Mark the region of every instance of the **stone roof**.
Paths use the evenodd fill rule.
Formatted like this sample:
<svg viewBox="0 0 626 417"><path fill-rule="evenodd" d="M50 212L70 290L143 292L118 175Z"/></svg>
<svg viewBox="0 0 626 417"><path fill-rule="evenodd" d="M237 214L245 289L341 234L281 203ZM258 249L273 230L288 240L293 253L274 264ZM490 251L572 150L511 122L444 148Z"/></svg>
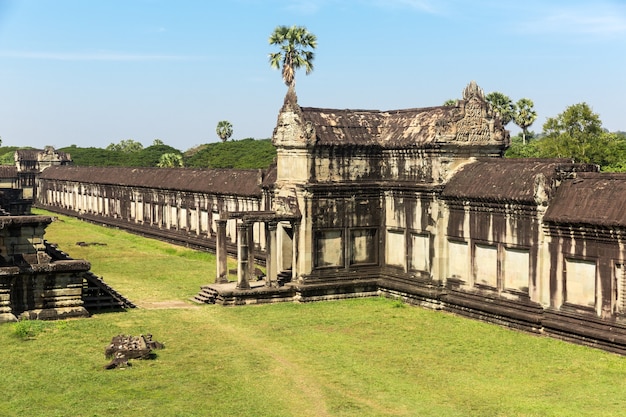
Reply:
<svg viewBox="0 0 626 417"><path fill-rule="evenodd" d="M274 142L286 144L304 140L308 145L327 146L374 146L383 148L400 149L412 147L425 148L446 145L479 147L484 146L504 148L509 145L509 133L504 128L500 119L491 109L484 96L482 89L472 82L465 88L462 99L457 101L455 105L382 111L372 110L329 109L299 106L296 101L295 93L287 95L274 134Z"/></svg>
<svg viewBox="0 0 626 417"><path fill-rule="evenodd" d="M626 173L580 173L575 178L563 182L558 189L554 198L547 210L544 217L545 222L580 225L582 224L606 227L621 226L626 226L626 212L624 208L626 204Z"/></svg>
<svg viewBox="0 0 626 417"><path fill-rule="evenodd" d="M490 158L475 161L462 166L449 181L442 192L442 197L446 199L458 199L478 201L505 202L510 202L526 204L539 204L545 202L552 196L556 181L565 177L570 173L584 171L597 171L597 166L588 164L576 164L567 159L505 159Z"/></svg>
<svg viewBox="0 0 626 417"><path fill-rule="evenodd" d="M264 179L263 177L262 187L266 188L270 188L273 187L277 179L277 166L276 164L272 164L265 172Z"/></svg>
<svg viewBox="0 0 626 417"><path fill-rule="evenodd" d="M438 132L438 120L453 120L455 107L450 106L422 108L389 111L367 110L344 110L301 107L305 120L315 126L316 144L321 145L348 145L393 147L422 146L435 142Z"/></svg>
<svg viewBox="0 0 626 417"><path fill-rule="evenodd" d="M40 160L42 155L47 152L56 154L60 161L71 161L70 154L62 151L58 151L52 148L47 148L46 150L36 149L20 149L16 150L17 155L19 160L26 160L35 161Z"/></svg>
<svg viewBox="0 0 626 417"><path fill-rule="evenodd" d="M41 173L40 178L45 179L107 184L125 186L161 189L171 189L189 192L251 196L259 197L262 193L261 185L264 178L264 170L207 169L171 168L104 167L62 166L52 166Z"/></svg>
<svg viewBox="0 0 626 417"><path fill-rule="evenodd" d="M0 166L0 178L17 178L18 170L17 172L17 167L14 165L3 165L5 166Z"/></svg>

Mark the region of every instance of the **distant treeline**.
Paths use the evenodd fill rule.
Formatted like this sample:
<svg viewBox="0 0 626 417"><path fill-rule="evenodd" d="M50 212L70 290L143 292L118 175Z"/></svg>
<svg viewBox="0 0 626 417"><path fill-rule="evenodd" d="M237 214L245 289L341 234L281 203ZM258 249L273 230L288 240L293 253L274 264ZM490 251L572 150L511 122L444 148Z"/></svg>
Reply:
<svg viewBox="0 0 626 417"><path fill-rule="evenodd" d="M222 168L253 169L268 168L274 161L276 154L276 150L269 139L256 140L249 138L243 140L204 144L183 152L173 147L163 144L156 144L144 148L131 150L115 149L111 145L107 149L92 147L85 148L73 146L56 149L70 154L74 164L78 166L123 166L152 167L163 166L163 155L180 155L184 166L194 168ZM14 165L14 154L17 147L0 147L0 165Z"/></svg>

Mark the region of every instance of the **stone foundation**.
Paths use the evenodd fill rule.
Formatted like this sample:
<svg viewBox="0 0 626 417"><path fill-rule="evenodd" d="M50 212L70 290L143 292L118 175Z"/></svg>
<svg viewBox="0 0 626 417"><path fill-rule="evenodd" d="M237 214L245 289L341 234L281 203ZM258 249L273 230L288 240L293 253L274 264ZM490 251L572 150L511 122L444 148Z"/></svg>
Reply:
<svg viewBox="0 0 626 417"><path fill-rule="evenodd" d="M90 315L83 306L82 293L84 273L90 270L90 264L82 260L66 260L54 261L47 253L43 238L45 228L53 219L46 216L7 216L0 219L0 263L5 266L0 266L0 322L9 322L21 319L58 319L74 317L85 317Z"/></svg>

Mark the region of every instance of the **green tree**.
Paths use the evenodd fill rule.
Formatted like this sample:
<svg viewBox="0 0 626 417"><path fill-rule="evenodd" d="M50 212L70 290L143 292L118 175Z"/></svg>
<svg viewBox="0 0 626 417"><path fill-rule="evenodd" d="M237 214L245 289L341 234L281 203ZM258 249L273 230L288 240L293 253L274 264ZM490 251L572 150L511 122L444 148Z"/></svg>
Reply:
<svg viewBox="0 0 626 417"><path fill-rule="evenodd" d="M537 117L537 113L534 109L534 105L533 101L527 98L523 98L518 100L514 106L515 110L513 120L516 125L522 129L522 133L523 145L527 144L526 143L526 137L528 132L528 128L533 124Z"/></svg>
<svg viewBox="0 0 626 417"><path fill-rule="evenodd" d="M143 149L143 145L139 142L135 141L132 139L128 139L126 140L122 140L117 144L112 143L107 146L106 150L113 151L118 151L128 153L141 151Z"/></svg>
<svg viewBox="0 0 626 417"><path fill-rule="evenodd" d="M152 146L161 146L166 144L162 141L163 140L157 138L158 139L154 139Z"/></svg>
<svg viewBox="0 0 626 417"><path fill-rule="evenodd" d="M510 98L504 94L496 91L486 95L485 99L489 103L491 107L500 117L504 126L505 126L512 121L515 115L515 106Z"/></svg>
<svg viewBox="0 0 626 417"><path fill-rule="evenodd" d="M605 159L599 156L606 151L607 143L606 138L602 138L604 131L598 114L594 113L587 103L582 102L568 107L565 111L554 118L548 118L543 126L544 139L540 143L541 156L554 157L563 157L574 158L577 162L602 164L597 158Z"/></svg>
<svg viewBox="0 0 626 417"><path fill-rule="evenodd" d="M162 154L157 165L159 167L165 168L180 167L184 166L182 155L175 153L166 153Z"/></svg>
<svg viewBox="0 0 626 417"><path fill-rule="evenodd" d="M505 157L510 158L536 158L540 156L540 152L538 146L538 141L534 139L538 136L533 132L531 131L527 133L526 138L527 144L522 143L524 140L522 131L516 135L511 137L511 144L505 153Z"/></svg>
<svg viewBox="0 0 626 417"><path fill-rule="evenodd" d="M225 142L232 136L233 132L233 128L232 124L228 121L227 120L223 120L218 122L216 129L217 134L223 142Z"/></svg>
<svg viewBox="0 0 626 417"><path fill-rule="evenodd" d="M455 106L457 102L457 100L455 99L447 99L443 104L443 106Z"/></svg>
<svg viewBox="0 0 626 417"><path fill-rule="evenodd" d="M295 85L295 71L300 68L304 67L308 76L313 70L313 65L314 53L311 49L317 48L317 38L304 27L295 25L290 27L286 26L277 26L269 38L270 45L276 45L280 47L280 52L269 53L269 61L272 68L278 69L282 69L282 78L286 85L291 88Z"/></svg>

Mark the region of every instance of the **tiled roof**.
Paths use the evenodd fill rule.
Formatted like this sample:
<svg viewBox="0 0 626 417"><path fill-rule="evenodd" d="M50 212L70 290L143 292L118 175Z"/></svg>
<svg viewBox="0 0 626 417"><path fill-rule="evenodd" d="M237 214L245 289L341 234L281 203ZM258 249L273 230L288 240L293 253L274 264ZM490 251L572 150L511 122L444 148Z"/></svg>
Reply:
<svg viewBox="0 0 626 417"><path fill-rule="evenodd" d="M2 165L4 166L0 166L0 178L17 178L17 167L14 165Z"/></svg>
<svg viewBox="0 0 626 417"><path fill-rule="evenodd" d="M601 226L626 226L626 174L622 173L581 173L574 179L564 181L558 189L552 203L548 207L544 217L545 222L594 225Z"/></svg>
<svg viewBox="0 0 626 417"><path fill-rule="evenodd" d="M539 182L547 184L547 194L552 192L554 181L562 173L581 171L593 171L597 169L594 165L582 164L575 164L566 159L500 159L494 158L481 160L463 166L455 173L443 190L442 197L448 199L462 199L483 201L529 203L535 202L537 187Z"/></svg>
<svg viewBox="0 0 626 417"><path fill-rule="evenodd" d="M36 149L18 149L16 151L20 160L26 160L35 161L39 159L39 156L45 152L44 150ZM60 161L71 161L69 154L61 151L53 150L54 153L58 155Z"/></svg>
<svg viewBox="0 0 626 417"><path fill-rule="evenodd" d="M455 107L451 106L436 107L388 111L366 110L342 110L301 107L305 120L311 123L315 127L318 145L348 145L371 146L377 145L383 147L394 146L423 146L434 142L443 121L450 121L454 119Z"/></svg>
<svg viewBox="0 0 626 417"><path fill-rule="evenodd" d="M463 98L453 105L385 111L371 110L344 110L304 107L298 107L295 93L286 95L282 112L296 111L302 116L305 137L310 130L315 132L314 144L324 146L375 146L392 149L437 147L449 145L456 147L494 147L504 147L509 145L509 133L505 130L501 120L491 109L484 96L484 91L473 81L463 90ZM282 122L290 122L287 118Z"/></svg>
<svg viewBox="0 0 626 417"><path fill-rule="evenodd" d="M104 167L63 166L52 166L41 173L40 178L91 183L96 183L162 189L173 189L182 191L247 196L260 196L263 177L263 170L208 169L169 168Z"/></svg>

